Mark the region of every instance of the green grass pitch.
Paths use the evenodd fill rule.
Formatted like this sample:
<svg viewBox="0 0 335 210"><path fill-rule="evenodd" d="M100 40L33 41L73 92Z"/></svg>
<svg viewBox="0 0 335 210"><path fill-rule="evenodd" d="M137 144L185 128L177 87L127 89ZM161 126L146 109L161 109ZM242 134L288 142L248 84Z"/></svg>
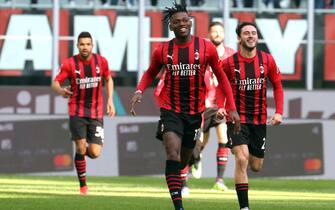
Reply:
<svg viewBox="0 0 335 210"><path fill-rule="evenodd" d="M117 210L165 210L174 209L170 200L164 177L88 177L89 195L80 197L78 183L76 177L67 176L63 177L19 176L8 176L2 175L0 178L0 210ZM303 180L281 179L249 179L249 196L250 208L253 210L335 210L335 180ZM210 189L213 184L213 179L206 178L197 180L190 178L189 185L191 194L190 197L182 199L186 210L239 210L235 190L227 192L217 192ZM233 180L226 178L226 184L233 190Z"/></svg>

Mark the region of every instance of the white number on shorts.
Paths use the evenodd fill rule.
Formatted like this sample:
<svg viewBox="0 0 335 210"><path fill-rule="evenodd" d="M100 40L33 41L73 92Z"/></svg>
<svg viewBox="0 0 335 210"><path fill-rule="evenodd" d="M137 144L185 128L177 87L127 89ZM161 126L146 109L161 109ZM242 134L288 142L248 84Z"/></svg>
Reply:
<svg viewBox="0 0 335 210"><path fill-rule="evenodd" d="M100 137L103 141L104 137L104 131L103 127L99 126L98 127L97 125L96 130L95 136L98 137Z"/></svg>
<svg viewBox="0 0 335 210"><path fill-rule="evenodd" d="M263 140L263 144L261 149L264 150L265 150L265 142L266 138L264 136Z"/></svg>

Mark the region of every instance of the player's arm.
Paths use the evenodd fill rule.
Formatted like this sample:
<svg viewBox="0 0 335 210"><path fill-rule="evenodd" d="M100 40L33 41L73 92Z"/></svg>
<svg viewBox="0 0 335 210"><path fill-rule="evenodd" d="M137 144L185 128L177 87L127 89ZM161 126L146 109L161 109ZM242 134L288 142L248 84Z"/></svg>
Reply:
<svg viewBox="0 0 335 210"><path fill-rule="evenodd" d="M70 67L68 62L64 62L61 67L59 72L52 83L52 89L58 94L64 97L65 98L67 98L73 94L73 93L70 86L62 87L61 85L69 76Z"/></svg>
<svg viewBox="0 0 335 210"><path fill-rule="evenodd" d="M272 125L278 125L282 122L283 106L283 100L284 96L283 89L281 81L281 73L272 56L270 56L269 62L269 70L268 75L269 79L272 84L273 88L273 92L276 108L275 114L270 118L269 123Z"/></svg>
<svg viewBox="0 0 335 210"><path fill-rule="evenodd" d="M156 76L160 71L163 65L163 61L161 59L162 46L160 46L154 51L149 68L147 69L143 75L131 100L131 107L130 112L133 116L137 115L134 108L136 103L140 103L142 99L142 95L145 89L152 84L152 83L156 77Z"/></svg>
<svg viewBox="0 0 335 210"><path fill-rule="evenodd" d="M111 117L115 116L115 107L113 102L114 84L112 77L110 74L108 63L106 59L104 58L102 59L103 71L103 76L106 82L107 101L106 108L107 106L107 113L109 117Z"/></svg>
<svg viewBox="0 0 335 210"><path fill-rule="evenodd" d="M228 111L229 115L230 118L235 125L234 132L237 133L240 131L240 119L238 113L237 113L234 99L232 89L230 85L229 81L225 73L222 69L222 63L220 63L216 50L213 45L209 45L208 50L209 48L209 63L213 71L213 72L217 78L218 82L218 86L221 90L223 94L226 98L226 110ZM225 108L223 107L218 107L221 108Z"/></svg>

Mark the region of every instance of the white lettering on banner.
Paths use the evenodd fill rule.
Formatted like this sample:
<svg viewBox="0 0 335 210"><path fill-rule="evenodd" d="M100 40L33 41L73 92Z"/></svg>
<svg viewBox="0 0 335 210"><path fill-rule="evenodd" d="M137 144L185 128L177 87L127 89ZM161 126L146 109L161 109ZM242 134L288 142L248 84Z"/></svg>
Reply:
<svg viewBox="0 0 335 210"><path fill-rule="evenodd" d="M275 59L278 66L283 74L295 74L295 55L299 46L300 46L303 39L307 31L307 20L289 20L286 25L286 26L283 34L277 19L257 19L256 22L259 29L265 41L268 48Z"/></svg>
<svg viewBox="0 0 335 210"><path fill-rule="evenodd" d="M34 70L40 70L51 69L52 47L52 43L51 39L52 37L49 23L46 15L12 15L9 21L6 35L9 36L18 37L17 39L13 38L9 38L4 41L3 47L1 51L0 60L0 69L12 70L23 69L26 61L33 60ZM27 49L28 40L20 37L28 36L29 34L31 37L30 41L31 45L31 49Z"/></svg>
<svg viewBox="0 0 335 210"><path fill-rule="evenodd" d="M92 35L96 44L96 49L98 48L100 53L108 59L110 69L117 71L121 71L122 64L126 51L127 53L127 71L137 71L138 57L137 55L138 51L138 18L134 16L118 16L115 25L112 35L111 27L106 16L99 16L79 15L74 17L74 33L76 37L81 31L89 31ZM145 69L149 66L150 53L149 49L150 25L150 19L145 17L144 26L144 39L146 40L144 52L144 67ZM76 54L77 50L75 47L74 51Z"/></svg>
<svg viewBox="0 0 335 210"><path fill-rule="evenodd" d="M32 61L35 70L46 70L51 69L52 62L52 48L50 24L46 15L14 14L10 17L6 31L6 38L0 50L0 70L11 70L24 69L25 61ZM123 61L126 55L127 71L137 71L138 58L137 54L138 48L138 18L135 16L118 16L112 30L107 16L81 15L74 16L74 34L75 38L82 30L90 31L93 35L96 47L101 54L106 57L109 62L110 69L117 71L121 71ZM306 20L289 20L283 32L277 19L256 19L257 24L266 44L281 70L285 74L295 74L295 55L307 31L307 24ZM150 59L150 46L149 39L151 26L149 17L145 17L144 34L146 42L144 52L144 68L148 67ZM237 19L230 19L227 37L229 46L237 50L236 34L234 33L237 23ZM30 36L31 49L27 49L28 40L23 37ZM221 18L215 18L212 20L221 20ZM76 46L73 51L77 53Z"/></svg>

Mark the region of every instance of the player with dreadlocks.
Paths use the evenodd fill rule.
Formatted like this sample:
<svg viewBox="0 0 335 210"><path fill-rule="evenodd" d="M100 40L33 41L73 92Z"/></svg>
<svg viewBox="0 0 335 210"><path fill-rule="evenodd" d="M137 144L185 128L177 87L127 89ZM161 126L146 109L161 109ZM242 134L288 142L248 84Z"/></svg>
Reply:
<svg viewBox="0 0 335 210"><path fill-rule="evenodd" d="M175 38L167 42L161 44L153 53L151 63L141 79L131 100L131 108L130 112L135 115L134 107L136 103L141 101L143 92L153 81L163 67L165 72L164 86L158 98L160 109L160 120L158 126L157 137L163 141L167 157L165 171L165 177L175 209L176 210L183 210L181 191L182 183L180 173L180 169L185 167L188 163L193 151L202 120L202 114L205 109L205 96L206 90L204 80L205 71L207 66L211 66L214 73L218 79L219 83L219 88L223 91L227 98L226 108L235 125L235 132L239 133L240 121L233 99L232 90L228 80L224 72L220 70L220 65L218 55L215 47L211 42L202 38L190 35L192 24L185 5L181 5L174 2L171 8L166 7L164 20L168 21L170 30L174 32Z"/></svg>

